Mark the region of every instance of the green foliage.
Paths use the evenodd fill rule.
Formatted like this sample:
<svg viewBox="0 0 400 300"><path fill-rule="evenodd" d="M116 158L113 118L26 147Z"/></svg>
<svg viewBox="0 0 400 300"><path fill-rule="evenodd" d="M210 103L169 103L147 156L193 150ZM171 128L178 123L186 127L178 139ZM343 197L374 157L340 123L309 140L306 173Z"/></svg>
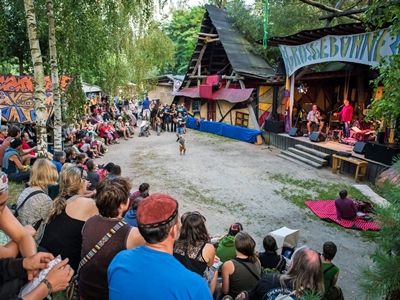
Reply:
<svg viewBox="0 0 400 300"><path fill-rule="evenodd" d="M172 42L153 20L154 1L148 0L101 0L93 1L53 0L56 30L59 76L65 75L72 76L74 80L68 90L63 96L63 100L67 105L62 116L71 118L78 113L82 114L83 110L84 95L81 88L81 80L102 87L104 91L115 95L119 89L126 87L128 82L136 82L139 91L146 77L163 71L173 60L173 49ZM0 5L0 66L2 70L15 73L18 68L18 61L22 62L25 73L31 73L32 61L30 56L25 17L24 18L23 0L1 0ZM50 74L48 54L48 27L44 0L35 0L35 9L45 70L46 74Z"/></svg>
<svg viewBox="0 0 400 300"><path fill-rule="evenodd" d="M322 15L327 13L318 8L304 3L298 0L269 0L269 12L267 30L268 34L268 38L275 36L285 36L293 34L303 30L319 28L324 26L325 22L317 19ZM246 4L244 0L233 0L227 3L228 15L232 18L239 29L246 38L252 45L249 50L267 59L267 61L271 62L281 55L277 47L268 47L266 51L255 41L262 40L264 33L264 14L265 0L256 0L254 5L250 6ZM366 0L347 0L342 7L343 10L359 7L364 7L369 2ZM344 16L333 20L330 26L347 23L355 21ZM337 0L326 0L324 1L318 1L330 6L335 7Z"/></svg>
<svg viewBox="0 0 400 300"><path fill-rule="evenodd" d="M377 239L376 238L377 246L373 254L371 255L374 265L364 267L361 274L361 284L369 299L375 299L381 296L387 296L387 300L395 299L399 299L400 293L400 188L391 184L387 181L381 190L385 198L390 202L390 206L380 208L380 215L379 215L381 230ZM400 165L398 160L396 168Z"/></svg>
<svg viewBox="0 0 400 300"><path fill-rule="evenodd" d="M358 190L352 186L339 183L322 183L321 181L313 179L295 179L287 175L280 174L276 174L270 178L284 184L290 184L292 187L288 189L275 190L275 192L296 205L302 208L306 208L304 201L309 200L316 199L327 200L334 199L338 197L338 192L343 189L347 190L350 197L356 199L368 201L369 199L365 196Z"/></svg>
<svg viewBox="0 0 400 300"><path fill-rule="evenodd" d="M171 21L165 22L164 29L168 36L173 41L174 49L175 49L174 64L169 67L172 74L184 74L188 67L189 63L197 42L196 37L200 29L205 11L204 7L197 6L189 9L181 9L173 11Z"/></svg>
<svg viewBox="0 0 400 300"><path fill-rule="evenodd" d="M400 88L398 84L400 79L400 53L382 59L380 65L375 69L379 70L379 75L377 79L373 81L374 87L383 86L384 90L383 96L379 99L373 100L370 106L371 110L368 115L377 119L383 118L386 122L390 122L392 118L396 118L400 113ZM397 42L399 38L398 33L400 27L400 21L398 17L400 14L400 1L376 1L366 13L364 19L368 29L372 31L389 26L390 31L392 36L397 36ZM397 51L399 51L399 44L397 44Z"/></svg>
<svg viewBox="0 0 400 300"><path fill-rule="evenodd" d="M27 28L25 18L24 4L23 0L19 0L15 1L11 0L2 0L0 4L0 63L4 73L11 73L23 75L19 73L32 73L32 58L31 60ZM48 61L49 53L47 36L47 24L45 8L43 3L43 8L39 5L35 12L37 16L37 24L42 56L44 57L44 61ZM49 63L45 63L44 65L46 73L49 69Z"/></svg>

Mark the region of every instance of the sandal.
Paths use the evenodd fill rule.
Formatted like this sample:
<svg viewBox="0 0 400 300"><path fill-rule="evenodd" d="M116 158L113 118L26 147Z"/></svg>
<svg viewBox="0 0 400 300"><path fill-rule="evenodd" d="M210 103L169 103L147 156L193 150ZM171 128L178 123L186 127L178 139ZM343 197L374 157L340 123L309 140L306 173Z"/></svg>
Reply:
<svg viewBox="0 0 400 300"><path fill-rule="evenodd" d="M242 291L244 292L239 293L235 299L236 300L241 299L245 299L245 300L249 299L249 296L247 291Z"/></svg>

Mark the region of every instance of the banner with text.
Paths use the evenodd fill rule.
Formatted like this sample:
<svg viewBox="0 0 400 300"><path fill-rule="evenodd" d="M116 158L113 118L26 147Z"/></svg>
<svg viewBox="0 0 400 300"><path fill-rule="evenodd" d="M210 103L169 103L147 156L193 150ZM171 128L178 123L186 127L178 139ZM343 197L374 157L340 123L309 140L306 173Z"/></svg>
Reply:
<svg viewBox="0 0 400 300"><path fill-rule="evenodd" d="M359 34L342 36L334 35L329 35L312 42L298 46L293 46L279 45L285 64L287 77L291 75L297 70L305 66L325 62L334 61L353 62L373 66L377 66L383 57L398 53L398 47L400 40L400 30L396 36L390 36L389 29Z"/></svg>

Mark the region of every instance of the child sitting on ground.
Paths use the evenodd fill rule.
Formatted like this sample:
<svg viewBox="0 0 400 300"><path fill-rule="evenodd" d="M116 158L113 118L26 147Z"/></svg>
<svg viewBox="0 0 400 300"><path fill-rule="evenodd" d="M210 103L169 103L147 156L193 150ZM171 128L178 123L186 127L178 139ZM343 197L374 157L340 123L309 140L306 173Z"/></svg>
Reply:
<svg viewBox="0 0 400 300"><path fill-rule="evenodd" d="M179 141L180 147L179 145L180 155L182 155L182 151L184 156L186 151L185 140L182 135L179 135Z"/></svg>

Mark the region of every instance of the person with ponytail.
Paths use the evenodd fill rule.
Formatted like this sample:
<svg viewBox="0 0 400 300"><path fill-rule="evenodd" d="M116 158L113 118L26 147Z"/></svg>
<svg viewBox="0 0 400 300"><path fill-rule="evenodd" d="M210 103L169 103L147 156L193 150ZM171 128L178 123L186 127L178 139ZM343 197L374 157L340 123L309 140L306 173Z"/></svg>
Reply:
<svg viewBox="0 0 400 300"><path fill-rule="evenodd" d="M98 214L98 210L93 199L84 197L87 184L86 180L87 174L83 168L77 166L73 166L62 171L60 175L60 192L58 197L54 201L49 216L40 246L55 256L60 255L62 259L69 257L69 263L76 273L81 258L82 238L82 229L87 219Z"/></svg>
<svg viewBox="0 0 400 300"><path fill-rule="evenodd" d="M243 291L249 291L254 287L261 277L262 268L255 251L256 244L253 238L246 232L241 231L236 234L235 239L236 256L235 258L224 263L222 269L222 280L221 293L227 295L222 299L235 299L237 295Z"/></svg>

